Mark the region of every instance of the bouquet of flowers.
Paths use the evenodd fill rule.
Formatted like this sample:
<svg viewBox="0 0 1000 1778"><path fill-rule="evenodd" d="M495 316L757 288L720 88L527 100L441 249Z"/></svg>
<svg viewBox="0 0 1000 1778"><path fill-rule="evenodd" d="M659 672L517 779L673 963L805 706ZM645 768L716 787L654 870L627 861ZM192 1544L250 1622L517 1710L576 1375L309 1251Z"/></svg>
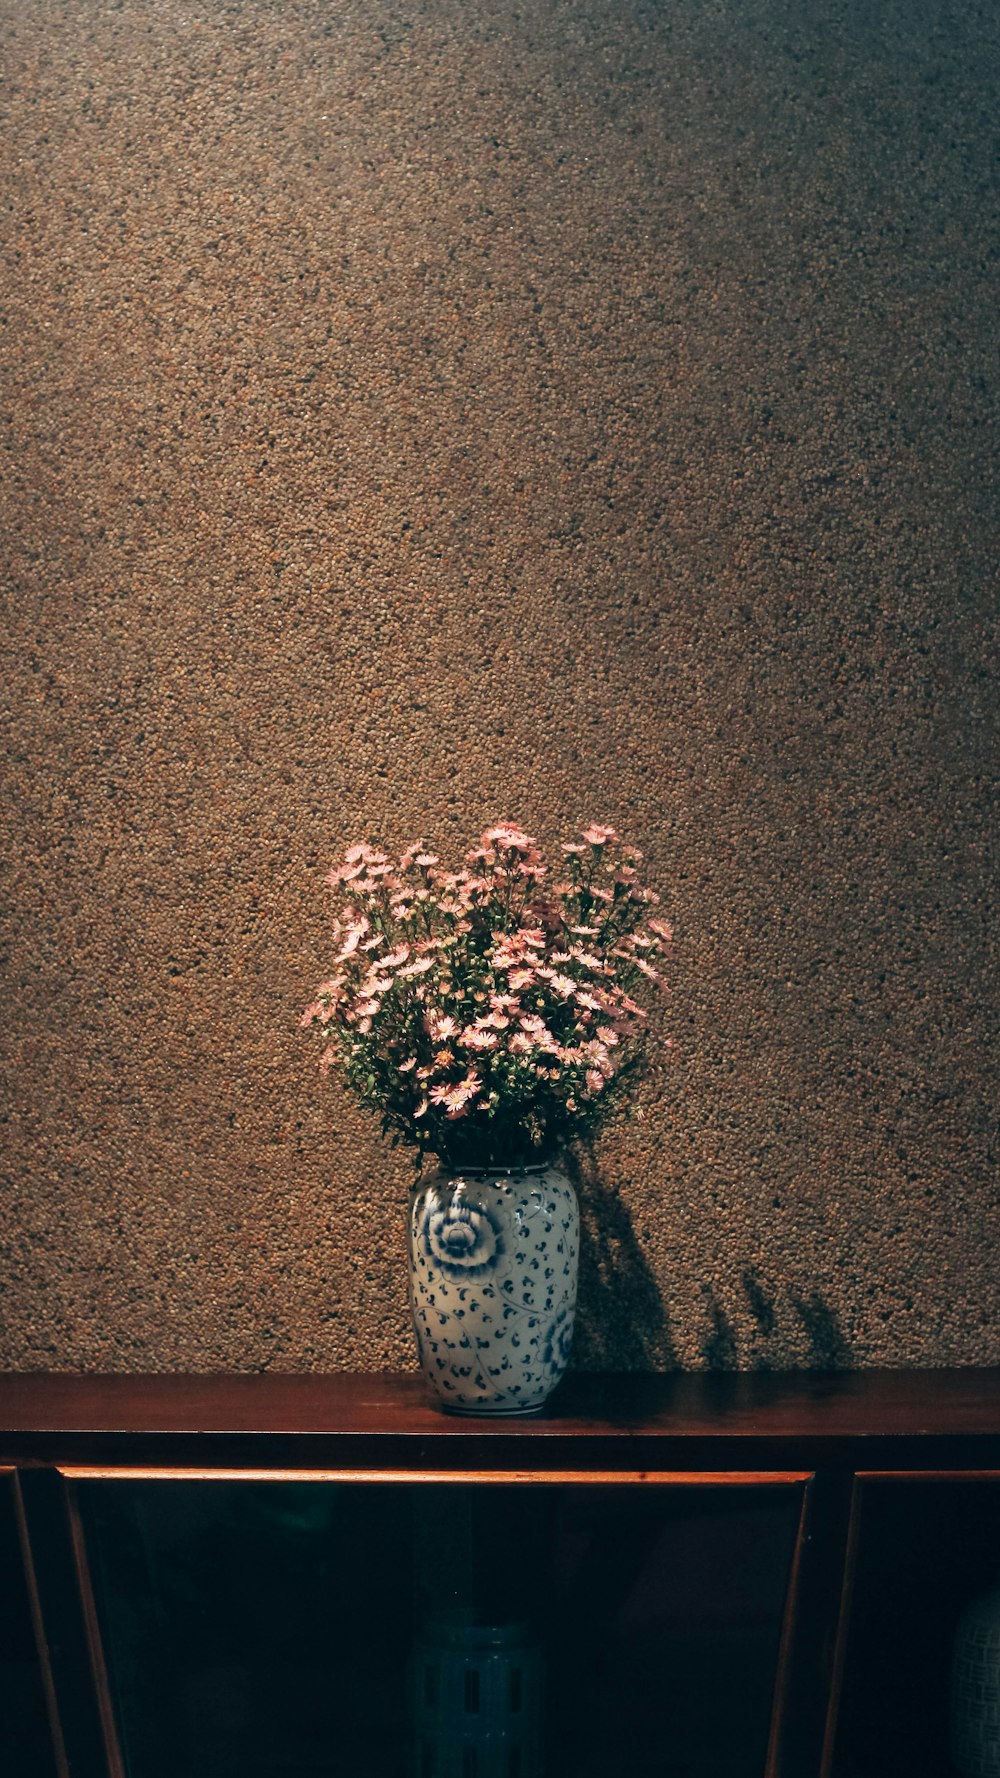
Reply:
<svg viewBox="0 0 1000 1778"><path fill-rule="evenodd" d="M563 843L561 878L553 883L537 842L511 824L491 827L454 872L420 841L395 860L369 844L354 844L326 879L341 899L333 924L337 949L331 977L322 983L300 1023L320 1030L324 1043L321 1070L336 1064L361 1102L381 1115L382 1134L436 1155L445 1166L516 1167L551 1156L574 1140L589 1139L621 1104L643 1060L648 1014L637 995L661 979L654 961L669 949L670 926L647 912L659 897L638 882L639 851L621 843L613 828L592 824L578 841Z"/></svg>

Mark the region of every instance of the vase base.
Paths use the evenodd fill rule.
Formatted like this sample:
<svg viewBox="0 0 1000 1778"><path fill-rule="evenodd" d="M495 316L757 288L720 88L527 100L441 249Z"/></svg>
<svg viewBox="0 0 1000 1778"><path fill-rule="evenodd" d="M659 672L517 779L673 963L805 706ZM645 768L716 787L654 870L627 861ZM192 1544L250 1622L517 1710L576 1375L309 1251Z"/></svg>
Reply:
<svg viewBox="0 0 1000 1778"><path fill-rule="evenodd" d="M507 1404L474 1406L465 1406L443 1402L439 1400L437 1404L444 1413L457 1417L515 1417L520 1418L540 1414L547 1405L544 1401L529 1407L518 1407Z"/></svg>

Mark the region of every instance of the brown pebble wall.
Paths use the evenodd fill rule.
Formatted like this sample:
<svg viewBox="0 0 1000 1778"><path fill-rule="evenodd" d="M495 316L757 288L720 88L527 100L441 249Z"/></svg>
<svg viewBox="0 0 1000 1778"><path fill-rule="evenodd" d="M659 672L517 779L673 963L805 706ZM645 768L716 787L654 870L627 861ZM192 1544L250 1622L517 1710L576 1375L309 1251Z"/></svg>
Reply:
<svg viewBox="0 0 1000 1778"><path fill-rule="evenodd" d="M999 1363L995 1076L985 1060L995 998L994 801L997 15L987 4L802 0L117 0L111 5L2 1L3 521L9 576L3 640L5 983L2 1045L5 1191L0 1206L0 1363L17 1369L379 1369L411 1366L403 1249L408 1166L318 1073L297 1016L330 961L324 869L353 838L427 839L455 858L490 819L515 818L550 846L588 820L609 821L641 848L678 936L656 1062L638 1114L604 1140L590 1180L578 1363L588 1368Z"/></svg>

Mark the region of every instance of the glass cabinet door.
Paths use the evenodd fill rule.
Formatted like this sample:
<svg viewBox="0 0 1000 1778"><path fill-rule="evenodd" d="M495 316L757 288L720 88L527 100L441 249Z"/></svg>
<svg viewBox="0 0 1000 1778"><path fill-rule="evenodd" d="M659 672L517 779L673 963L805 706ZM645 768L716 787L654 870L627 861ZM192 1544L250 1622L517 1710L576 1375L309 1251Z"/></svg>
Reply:
<svg viewBox="0 0 1000 1778"><path fill-rule="evenodd" d="M503 1778L586 1778L624 1769L631 1778L764 1778L780 1641L802 1504L800 1483L708 1483L238 1481L169 1479L76 1482L123 1769L129 1778Z"/></svg>
<svg viewBox="0 0 1000 1778"><path fill-rule="evenodd" d="M15 1778L56 1778L41 1669L32 1620L19 1536L14 1475L0 1473L0 1696L0 1772Z"/></svg>
<svg viewBox="0 0 1000 1778"><path fill-rule="evenodd" d="M906 1773L908 1778L962 1778L963 1773L1000 1771L1000 1477L948 1475L859 1478L856 1499L855 1553L843 1656L843 1675L831 1769L834 1778L884 1778L887 1773ZM965 1737L966 1754L957 1758L956 1737Z"/></svg>

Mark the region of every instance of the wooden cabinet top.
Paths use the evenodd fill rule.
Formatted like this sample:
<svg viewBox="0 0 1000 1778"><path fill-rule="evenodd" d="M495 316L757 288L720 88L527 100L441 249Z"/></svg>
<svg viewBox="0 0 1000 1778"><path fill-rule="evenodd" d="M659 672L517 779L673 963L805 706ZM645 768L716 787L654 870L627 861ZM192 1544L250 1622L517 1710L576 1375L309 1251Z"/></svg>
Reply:
<svg viewBox="0 0 1000 1778"><path fill-rule="evenodd" d="M0 1375L0 1463L106 1464L111 1467L152 1464L315 1468L325 1466L582 1469L811 1467L821 1462L868 1468L1000 1467L1000 1368L931 1370L765 1373L574 1374L566 1379L540 1416L484 1418L446 1414L433 1405L419 1375L315 1374L164 1375L23 1373Z"/></svg>

